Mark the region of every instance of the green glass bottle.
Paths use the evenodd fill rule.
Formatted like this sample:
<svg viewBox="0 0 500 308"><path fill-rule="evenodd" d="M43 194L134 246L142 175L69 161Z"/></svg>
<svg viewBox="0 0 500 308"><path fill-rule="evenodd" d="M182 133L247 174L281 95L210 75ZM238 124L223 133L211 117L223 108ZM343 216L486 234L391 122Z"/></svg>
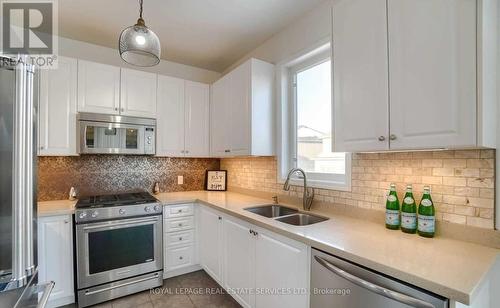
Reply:
<svg viewBox="0 0 500 308"><path fill-rule="evenodd" d="M435 208L431 198L430 189L428 186L425 186L422 198L418 208L418 235L425 237L434 237L435 233Z"/></svg>
<svg viewBox="0 0 500 308"><path fill-rule="evenodd" d="M400 225L400 207L398 198L396 190L396 186L393 182L390 185L390 191L387 197L386 204L386 214L385 218L386 228L390 229L395 230L399 229Z"/></svg>
<svg viewBox="0 0 500 308"><path fill-rule="evenodd" d="M410 233L414 234L417 230L417 207L413 196L412 189L412 185L407 185L406 192L403 201L401 209L401 230L406 233Z"/></svg>

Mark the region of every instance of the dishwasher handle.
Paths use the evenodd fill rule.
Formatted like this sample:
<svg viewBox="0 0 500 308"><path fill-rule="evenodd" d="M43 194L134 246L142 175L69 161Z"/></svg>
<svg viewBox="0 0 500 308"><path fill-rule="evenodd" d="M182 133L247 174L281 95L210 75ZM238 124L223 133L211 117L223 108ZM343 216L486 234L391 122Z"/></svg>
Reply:
<svg viewBox="0 0 500 308"><path fill-rule="evenodd" d="M341 269L329 262L325 259L319 256L314 256L315 260L330 271L339 276L355 284L372 292L386 297L407 305L419 308L435 308L435 306L430 303L401 293L393 290L388 289L355 276Z"/></svg>

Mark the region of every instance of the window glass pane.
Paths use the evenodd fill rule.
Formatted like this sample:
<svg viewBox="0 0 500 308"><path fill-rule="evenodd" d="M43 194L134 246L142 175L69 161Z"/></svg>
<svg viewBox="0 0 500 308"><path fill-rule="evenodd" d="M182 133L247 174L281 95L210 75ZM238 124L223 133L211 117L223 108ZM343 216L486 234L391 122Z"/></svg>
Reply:
<svg viewBox="0 0 500 308"><path fill-rule="evenodd" d="M297 73L296 78L297 132L296 130L297 142L297 166L309 173L326 173L345 174L345 153L335 153L331 151L332 134L331 73L331 61L324 62Z"/></svg>
<svg viewBox="0 0 500 308"><path fill-rule="evenodd" d="M127 129L126 132L126 148L129 149L137 149L138 147L138 130L136 129Z"/></svg>

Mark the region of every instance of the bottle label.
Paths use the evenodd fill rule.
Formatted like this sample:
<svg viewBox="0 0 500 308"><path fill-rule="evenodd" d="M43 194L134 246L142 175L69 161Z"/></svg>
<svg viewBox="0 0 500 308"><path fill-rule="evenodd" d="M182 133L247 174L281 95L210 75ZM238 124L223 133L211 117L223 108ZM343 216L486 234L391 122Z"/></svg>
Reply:
<svg viewBox="0 0 500 308"><path fill-rule="evenodd" d="M402 212L401 215L401 227L408 229L416 229L417 227L417 217L416 213L410 213Z"/></svg>
<svg viewBox="0 0 500 308"><path fill-rule="evenodd" d="M434 233L435 231L435 216L418 215L418 230L421 232Z"/></svg>
<svg viewBox="0 0 500 308"><path fill-rule="evenodd" d="M398 199L395 198L397 197L393 195L389 195L387 198L388 201L390 202L394 202Z"/></svg>
<svg viewBox="0 0 500 308"><path fill-rule="evenodd" d="M414 199L411 197L408 197L404 198L404 203L408 204L412 204L414 203Z"/></svg>
<svg viewBox="0 0 500 308"><path fill-rule="evenodd" d="M432 201L428 199L422 199L421 204L421 205L426 206L430 206L432 205Z"/></svg>
<svg viewBox="0 0 500 308"><path fill-rule="evenodd" d="M398 210L394 210L386 209L386 224L396 226L396 225L399 226L400 225L399 212Z"/></svg>

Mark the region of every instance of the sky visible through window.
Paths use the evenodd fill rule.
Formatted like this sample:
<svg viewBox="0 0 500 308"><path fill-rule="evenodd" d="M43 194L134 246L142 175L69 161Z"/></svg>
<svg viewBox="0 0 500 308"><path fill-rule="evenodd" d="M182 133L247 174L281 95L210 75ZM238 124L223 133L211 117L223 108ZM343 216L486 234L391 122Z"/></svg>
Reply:
<svg viewBox="0 0 500 308"><path fill-rule="evenodd" d="M328 173L345 174L345 153L334 153L331 151L332 135L331 70L331 61L326 61L298 73L296 77L297 85L297 161L298 167L303 168L306 172L315 173Z"/></svg>

